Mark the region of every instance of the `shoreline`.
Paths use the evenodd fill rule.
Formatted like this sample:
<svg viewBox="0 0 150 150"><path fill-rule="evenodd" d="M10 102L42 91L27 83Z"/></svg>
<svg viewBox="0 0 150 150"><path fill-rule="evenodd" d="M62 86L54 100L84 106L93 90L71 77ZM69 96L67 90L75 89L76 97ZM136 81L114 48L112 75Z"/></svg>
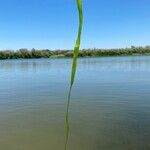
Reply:
<svg viewBox="0 0 150 150"><path fill-rule="evenodd" d="M51 50L47 49L43 50L39 50L31 49L33 50L24 49L20 49L16 51L12 50L8 50L0 51L0 60L9 59L32 59L47 58L51 58L49 59L56 58L72 58L73 56L73 50ZM100 57L104 57L121 56L150 56L150 47L148 46L146 47L135 47L120 49L86 49L80 50L79 55L78 57L81 58Z"/></svg>

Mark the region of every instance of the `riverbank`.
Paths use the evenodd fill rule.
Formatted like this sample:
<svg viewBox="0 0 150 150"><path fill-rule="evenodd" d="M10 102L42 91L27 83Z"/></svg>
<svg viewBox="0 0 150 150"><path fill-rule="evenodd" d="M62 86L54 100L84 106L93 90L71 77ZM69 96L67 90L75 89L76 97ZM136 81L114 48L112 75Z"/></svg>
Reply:
<svg viewBox="0 0 150 150"><path fill-rule="evenodd" d="M51 50L47 49L41 50L31 49L33 50L24 49L20 49L15 51L13 50L6 50L0 51L0 59L22 59L39 58L63 58L72 57L73 55L73 50ZM136 47L132 46L131 48L127 48L113 49L86 49L80 50L79 55L79 57L95 57L112 56L125 56L142 55L150 55L150 46L142 47Z"/></svg>

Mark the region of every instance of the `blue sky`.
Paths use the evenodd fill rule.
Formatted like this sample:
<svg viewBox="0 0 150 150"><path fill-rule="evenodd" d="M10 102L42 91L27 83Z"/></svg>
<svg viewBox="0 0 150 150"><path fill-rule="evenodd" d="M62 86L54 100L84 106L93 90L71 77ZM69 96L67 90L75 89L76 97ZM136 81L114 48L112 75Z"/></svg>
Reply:
<svg viewBox="0 0 150 150"><path fill-rule="evenodd" d="M61 49L72 49L74 44L75 39L77 34L77 27L78 23L76 5L76 0L0 0L0 49L38 48ZM141 46L150 45L150 0L83 0L84 10L84 25L82 39L82 48L108 48L125 47L129 47L132 45Z"/></svg>

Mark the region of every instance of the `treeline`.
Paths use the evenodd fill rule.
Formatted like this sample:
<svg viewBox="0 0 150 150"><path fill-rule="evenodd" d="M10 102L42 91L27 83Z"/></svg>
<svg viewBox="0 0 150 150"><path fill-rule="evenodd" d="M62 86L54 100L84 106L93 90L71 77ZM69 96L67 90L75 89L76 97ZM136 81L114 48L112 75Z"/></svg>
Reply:
<svg viewBox="0 0 150 150"><path fill-rule="evenodd" d="M48 50L50 49L41 50L31 49L33 50L24 49L20 49L16 51L10 50L8 50L0 51L0 59L22 59L39 58L47 58L68 57L72 57L73 55L73 51L71 50ZM79 57L93 57L110 56L117 56L134 55L150 55L150 46L141 47L137 47L131 46L131 48L127 48L113 49L84 49L79 52Z"/></svg>

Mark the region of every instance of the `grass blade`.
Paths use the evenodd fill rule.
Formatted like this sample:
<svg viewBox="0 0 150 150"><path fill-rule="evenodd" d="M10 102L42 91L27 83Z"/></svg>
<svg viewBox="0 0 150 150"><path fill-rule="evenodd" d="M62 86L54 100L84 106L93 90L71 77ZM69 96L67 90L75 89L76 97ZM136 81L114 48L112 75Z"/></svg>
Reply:
<svg viewBox="0 0 150 150"><path fill-rule="evenodd" d="M66 115L65 126L65 146L64 150L67 150L68 143L69 137L69 130L70 132L69 127L69 109L71 98L71 92L75 77L77 65L77 60L79 52L80 46L81 37L83 22L82 4L82 0L75 0L77 1L77 5L79 14L79 23L78 34L75 45L74 50L73 58L72 67L71 75L70 88L68 96L67 107Z"/></svg>
<svg viewBox="0 0 150 150"><path fill-rule="evenodd" d="M77 0L77 3L79 15L79 23L78 34L74 49L73 60L72 67L71 78L71 82L70 86L72 87L74 82L76 72L77 64L77 60L79 52L81 37L83 23L83 19L82 4L82 0Z"/></svg>

